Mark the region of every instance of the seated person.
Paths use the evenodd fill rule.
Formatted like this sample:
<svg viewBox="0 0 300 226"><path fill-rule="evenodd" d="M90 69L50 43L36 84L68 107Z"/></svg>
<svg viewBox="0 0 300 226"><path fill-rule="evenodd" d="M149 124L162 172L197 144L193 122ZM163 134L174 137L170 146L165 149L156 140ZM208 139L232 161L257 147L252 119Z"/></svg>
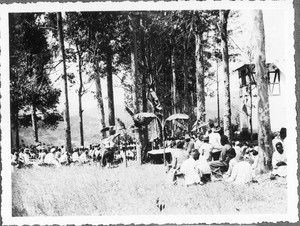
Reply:
<svg viewBox="0 0 300 226"><path fill-rule="evenodd" d="M211 171L210 166L205 156L202 156L200 155L198 160L197 160L199 171L200 169L201 177L201 181L204 183L210 182L211 180Z"/></svg>
<svg viewBox="0 0 300 226"><path fill-rule="evenodd" d="M199 168L199 163L198 165L197 161L199 158L199 152L197 149L193 149L190 154L189 158L182 163L180 170L184 175L185 184L188 186L200 184L203 184L200 179L201 177L201 172Z"/></svg>
<svg viewBox="0 0 300 226"><path fill-rule="evenodd" d="M241 152L238 157L238 162L234 166L232 170L230 177L225 181L235 184L243 185L252 181L253 178L252 173L252 168L249 162L250 158L248 154L243 155Z"/></svg>
<svg viewBox="0 0 300 226"><path fill-rule="evenodd" d="M66 151L62 153L59 159L59 163L62 165L68 165L69 161L69 157L67 152Z"/></svg>
<svg viewBox="0 0 300 226"><path fill-rule="evenodd" d="M80 156L79 155L79 160L81 164L83 164L89 162L88 155L88 151L87 150L83 150Z"/></svg>
<svg viewBox="0 0 300 226"><path fill-rule="evenodd" d="M79 158L79 152L78 154L79 150L78 148L75 148L73 153L72 156L72 162L75 163L80 161Z"/></svg>
<svg viewBox="0 0 300 226"><path fill-rule="evenodd" d="M284 147L284 141L287 135L287 131L286 128L282 127L284 128L281 128L280 132L276 134L275 138L272 140L273 150L276 151L276 144L279 142L281 142L283 147Z"/></svg>
<svg viewBox="0 0 300 226"><path fill-rule="evenodd" d="M214 161L210 162L210 167L212 172L215 176L220 177L222 176L222 173L227 171L229 166L229 161L236 156L235 150L233 149L229 143L228 138L226 135L222 136L221 142L223 146L220 156L218 161Z"/></svg>
<svg viewBox="0 0 300 226"><path fill-rule="evenodd" d="M172 151L171 156L172 154L172 160L171 164L168 165L167 172L169 172L169 176L171 181L174 183L176 182L177 178L176 174L180 174L180 168L183 162L188 159L189 155L187 150L183 149L184 145L184 143L183 141L179 141L177 144L177 150Z"/></svg>
<svg viewBox="0 0 300 226"><path fill-rule="evenodd" d="M233 169L233 168L239 161L239 156L243 154L242 153L238 153L235 158L232 158L229 162L228 169L226 173L225 173L223 177L226 178L230 177L232 173Z"/></svg>
<svg viewBox="0 0 300 226"><path fill-rule="evenodd" d="M50 152L46 154L44 161L44 163L48 165L52 165L58 167L60 166L59 162L56 160L58 159L56 159L54 154L56 150L55 148L51 148Z"/></svg>
<svg viewBox="0 0 300 226"><path fill-rule="evenodd" d="M287 162L287 158L284 151L283 146L281 142L279 142L275 144L276 150L273 154L272 158L272 162L273 170L271 174L271 179L274 179L276 175L277 176L285 177L287 174L286 170Z"/></svg>

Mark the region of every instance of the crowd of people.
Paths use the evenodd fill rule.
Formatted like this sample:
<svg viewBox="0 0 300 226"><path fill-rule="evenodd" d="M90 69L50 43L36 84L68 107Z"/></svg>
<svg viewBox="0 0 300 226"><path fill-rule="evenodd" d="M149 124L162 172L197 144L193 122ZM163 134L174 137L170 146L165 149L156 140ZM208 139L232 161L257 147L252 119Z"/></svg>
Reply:
<svg viewBox="0 0 300 226"><path fill-rule="evenodd" d="M172 183L177 184L178 178L183 177L186 185L188 186L207 183L213 180L223 180L235 184L245 184L256 181L255 177L259 171L259 153L258 146L250 143L241 141L229 142L228 137L220 133L220 128L215 127L213 123L209 123L209 130L204 134L194 137L186 134L183 140L172 141L168 145L175 150L172 153L172 160L167 168L167 172ZM285 177L287 173L286 171L287 161L286 155L284 149L284 141L286 137L286 129L282 128L279 133L276 133L272 142L274 147L272 161L273 170L270 175L270 179L276 179L276 176Z"/></svg>
<svg viewBox="0 0 300 226"><path fill-rule="evenodd" d="M78 147L73 148L71 152L67 152L63 146L54 146L38 143L35 145L26 146L25 144L20 145L23 146L18 150L13 148L11 155L11 163L14 167L19 168L31 167L36 166L44 166L59 167L65 165L81 165L91 163L96 163L102 166L109 166L114 163L124 161L124 159L135 159L135 153L133 149L134 145L128 145L125 152L123 148L119 146L112 142L107 144L92 144L88 147Z"/></svg>
<svg viewBox="0 0 300 226"><path fill-rule="evenodd" d="M184 138L179 140L171 139L167 140L165 144L166 147L172 148L171 157L171 161L167 169L171 182L176 184L178 178L183 177L187 186L198 184L203 184L215 180L224 180L231 183L240 184L245 184L255 180L255 177L258 170L259 152L258 147L250 143L241 141L229 142L228 137L222 134L221 129L210 122L208 131L195 137L185 133ZM95 163L105 167L115 163L117 164L126 160L136 158L135 145L121 145L111 141L106 143L93 144L88 147L73 148L71 152L67 152L63 146L52 146L39 143L35 145L27 146L23 143L19 150L13 149L11 155L11 164L15 167L20 168L38 166L46 166L59 167L63 165L79 165ZM273 169L270 175L270 179L276 179L276 176L285 177L287 173L286 169L287 163L284 141L286 137L286 129L282 128L279 132L275 134L272 141L273 147L272 165Z"/></svg>

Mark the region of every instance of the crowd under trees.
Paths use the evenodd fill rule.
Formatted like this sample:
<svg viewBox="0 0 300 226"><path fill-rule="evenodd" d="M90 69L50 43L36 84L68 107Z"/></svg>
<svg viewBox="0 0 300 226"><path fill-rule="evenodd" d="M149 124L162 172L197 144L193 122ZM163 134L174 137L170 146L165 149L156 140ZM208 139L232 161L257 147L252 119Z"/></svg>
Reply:
<svg viewBox="0 0 300 226"><path fill-rule="evenodd" d="M134 114L142 112L152 112L162 119L176 113L184 113L190 116L190 128L195 121L200 124L207 121L205 105L206 96L211 95L206 88L210 78L216 76L208 70L213 66L213 62L222 62L223 67L225 94L225 100L223 124L225 134L232 140L230 96L229 61L235 56L230 51L231 47L228 43L228 18L234 16L238 18L238 13L227 10L215 10L205 11L192 10L188 11L170 11L116 12L67 12L63 15L59 13L30 13L10 14L9 18L10 38L10 84L12 135L15 139L14 146L19 147L19 126L27 127L31 126L35 132L35 141L39 142L38 129L42 127L54 129L62 119L65 123L65 130L66 150L71 151L71 136L68 94L68 86L73 85L78 87L77 91L79 107L78 112L80 120L79 124L81 139L80 144L84 145L83 117L82 96L87 92L86 83L94 82L96 87L95 96L100 114L100 120L102 128L115 125L116 121L116 115L114 109L114 101L113 76L120 76L122 86L125 91L125 104L128 111ZM257 43L255 51L258 82L262 88L258 90L259 104L264 110L264 117L260 117L263 121L259 121L259 147L267 153L268 163L271 151L267 148L270 141L270 123L266 115L269 114L265 73L264 33L262 13L258 9L255 13L255 29ZM50 74L57 70L63 64L63 70L61 78L64 82L64 90L55 88L50 78ZM140 127L137 142L141 144L141 148L138 152L139 162L147 140L147 127ZM104 102L101 81L104 77L107 81L108 111L104 112ZM63 114L56 110L61 92L64 96L65 108ZM77 64L77 73L71 73L67 71L71 64ZM105 120L106 112L108 116L108 126ZM159 102L150 95L155 94Z"/></svg>

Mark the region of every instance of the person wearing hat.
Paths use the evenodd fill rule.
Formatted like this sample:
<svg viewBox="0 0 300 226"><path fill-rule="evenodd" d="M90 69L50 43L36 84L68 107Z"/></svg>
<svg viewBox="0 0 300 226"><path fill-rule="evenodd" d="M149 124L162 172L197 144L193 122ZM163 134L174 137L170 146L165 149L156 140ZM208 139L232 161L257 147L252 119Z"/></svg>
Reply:
<svg viewBox="0 0 300 226"><path fill-rule="evenodd" d="M184 138L185 140L184 149L188 151L190 154L191 150L193 150L195 148L195 144L194 142L189 135L190 134L186 134Z"/></svg>
<svg viewBox="0 0 300 226"><path fill-rule="evenodd" d="M207 135L203 135L202 138L203 143L202 144L199 149L200 156L204 156L202 157L207 161L211 161L212 159L212 155L213 145L209 143L209 136Z"/></svg>
<svg viewBox="0 0 300 226"><path fill-rule="evenodd" d="M213 147L212 153L214 160L217 160L219 156L222 149L221 141L221 137L219 132L221 131L221 128L219 127L216 128L214 124L215 123L210 123L209 125L211 133L207 134L209 137L209 142Z"/></svg>

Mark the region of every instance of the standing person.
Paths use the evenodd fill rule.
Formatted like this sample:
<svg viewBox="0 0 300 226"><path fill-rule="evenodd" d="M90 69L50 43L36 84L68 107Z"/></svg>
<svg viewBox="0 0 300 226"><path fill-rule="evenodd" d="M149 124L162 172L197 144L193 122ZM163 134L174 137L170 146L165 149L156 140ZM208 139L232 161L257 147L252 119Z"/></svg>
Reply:
<svg viewBox="0 0 300 226"><path fill-rule="evenodd" d="M202 184L204 183L200 180L201 176L201 171L200 171L198 162L197 161L199 158L199 152L197 149L193 149L190 154L190 157L182 163L180 170L184 175L185 184L188 186Z"/></svg>
<svg viewBox="0 0 300 226"><path fill-rule="evenodd" d="M221 177L223 172L225 172L228 170L229 162L230 160L236 156L235 150L233 149L229 143L228 138L226 135L222 136L221 143L223 146L219 159L220 160L210 162L210 167L213 174L217 177Z"/></svg>
<svg viewBox="0 0 300 226"><path fill-rule="evenodd" d="M185 135L185 140L184 149L188 151L189 153L195 148L195 144L194 142L188 134Z"/></svg>
<svg viewBox="0 0 300 226"><path fill-rule="evenodd" d="M219 133L221 130L221 128L220 127L216 128L214 125L214 123L210 123L209 125L211 133L209 133L209 143L213 146L212 155L214 160L217 160L219 158L221 150L222 150L221 137Z"/></svg>
<svg viewBox="0 0 300 226"><path fill-rule="evenodd" d="M287 163L287 159L283 146L281 142L279 142L275 144L276 150L273 154L272 158L272 162L273 170L270 176L271 179L275 179L276 175L277 176L285 177L287 174L287 168L286 170Z"/></svg>
<svg viewBox="0 0 300 226"><path fill-rule="evenodd" d="M203 143L202 144L199 149L200 156L203 156L206 161L211 161L212 159L212 157L213 145L209 143L209 137L208 135L204 135L202 138Z"/></svg>

